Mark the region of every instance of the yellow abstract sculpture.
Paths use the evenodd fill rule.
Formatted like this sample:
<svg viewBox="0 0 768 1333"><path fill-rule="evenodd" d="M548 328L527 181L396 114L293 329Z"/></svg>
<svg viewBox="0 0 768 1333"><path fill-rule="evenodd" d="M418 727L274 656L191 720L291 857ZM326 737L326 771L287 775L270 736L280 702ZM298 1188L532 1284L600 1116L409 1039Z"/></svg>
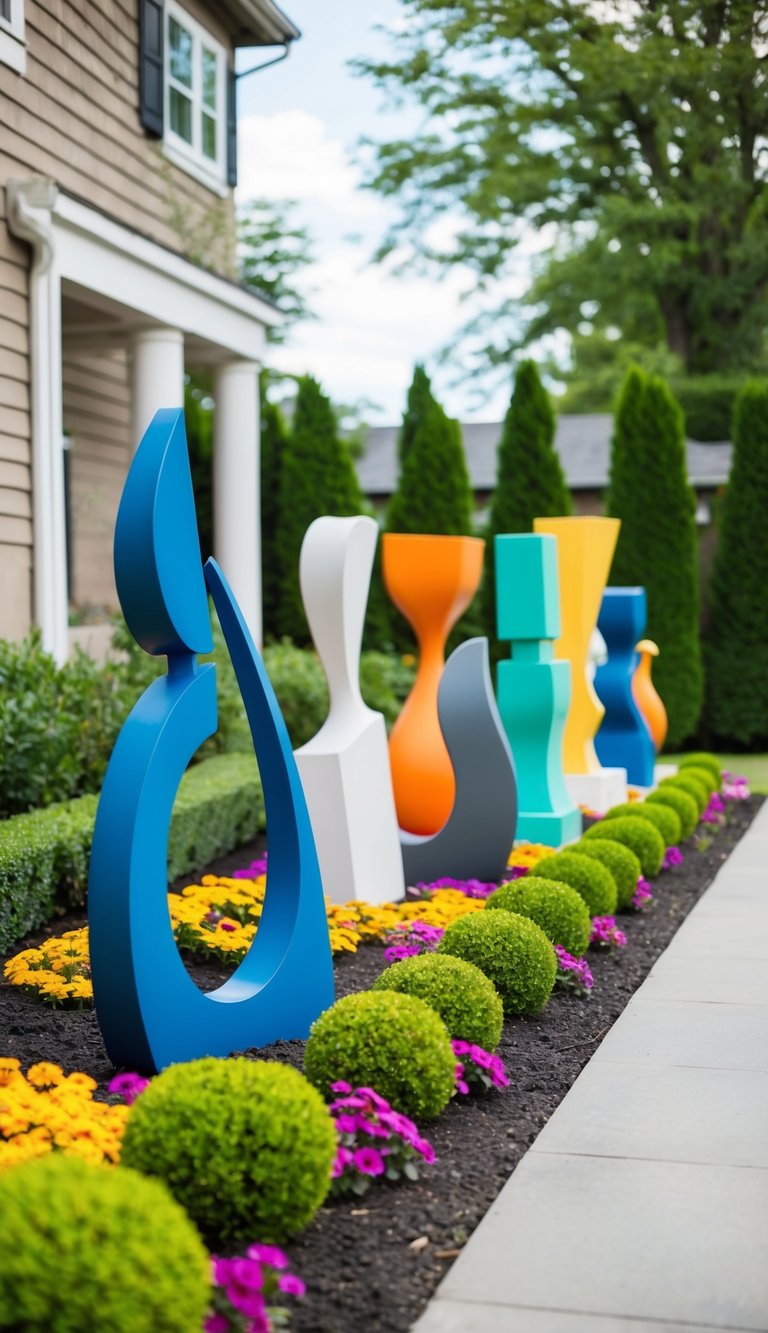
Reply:
<svg viewBox="0 0 768 1333"><path fill-rule="evenodd" d="M632 691L634 699L652 736L657 753L661 750L667 733L668 721L665 707L653 683L651 674L653 658L659 656L659 647L650 639L644 639L636 644L635 649L640 658L632 679Z"/></svg>
<svg viewBox="0 0 768 1333"><path fill-rule="evenodd" d="M589 774L603 772L594 750L594 738L605 711L587 674L587 661L590 642L596 623L620 528L620 519L587 516L574 517L537 518L534 522L535 533L554 535L557 539L561 613L561 633L554 645L554 658L570 660L571 666L571 700L563 737L563 763L566 774Z"/></svg>

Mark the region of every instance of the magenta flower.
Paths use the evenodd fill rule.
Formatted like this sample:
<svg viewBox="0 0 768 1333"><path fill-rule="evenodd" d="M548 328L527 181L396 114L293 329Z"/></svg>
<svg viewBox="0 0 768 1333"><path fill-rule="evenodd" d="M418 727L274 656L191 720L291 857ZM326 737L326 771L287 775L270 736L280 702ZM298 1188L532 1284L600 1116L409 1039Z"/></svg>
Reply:
<svg viewBox="0 0 768 1333"><path fill-rule="evenodd" d="M206 1319L204 1326L204 1333L228 1333L231 1327L229 1319L225 1315L218 1313L211 1313Z"/></svg>
<svg viewBox="0 0 768 1333"><path fill-rule="evenodd" d="M451 1043L454 1054L458 1056L461 1056L469 1054L471 1049L470 1044L462 1039L454 1039Z"/></svg>
<svg viewBox="0 0 768 1333"><path fill-rule="evenodd" d="M255 1244L249 1247L246 1252L248 1258L277 1269L286 1269L289 1265L289 1259L285 1252L276 1246Z"/></svg>
<svg viewBox="0 0 768 1333"><path fill-rule="evenodd" d="M353 1166L363 1175L375 1177L385 1174L386 1167L383 1157L377 1150L371 1147L363 1147L353 1153Z"/></svg>
<svg viewBox="0 0 768 1333"><path fill-rule="evenodd" d="M292 1296L303 1297L306 1292L306 1287L304 1282L299 1278L292 1274L284 1274L278 1280L278 1288L284 1293Z"/></svg>
<svg viewBox="0 0 768 1333"><path fill-rule="evenodd" d="M593 988L594 982L591 970L585 960L576 958L568 953L562 946L556 945L554 947L557 958L558 968L557 980L578 990L588 992Z"/></svg>
<svg viewBox="0 0 768 1333"><path fill-rule="evenodd" d="M627 941L626 934L618 928L614 916L595 916L592 922L592 931L589 944L612 948L625 948Z"/></svg>
<svg viewBox="0 0 768 1333"><path fill-rule="evenodd" d="M331 1172L332 1179L336 1179L342 1176L347 1168L353 1161L353 1153L347 1148L342 1146L337 1149L337 1154Z"/></svg>
<svg viewBox="0 0 768 1333"><path fill-rule="evenodd" d="M336 1125L337 1131L341 1134L354 1134L358 1127L358 1117L352 1116L348 1114L343 1114L336 1117Z"/></svg>
<svg viewBox="0 0 768 1333"><path fill-rule="evenodd" d="M235 1258L231 1260L229 1272L229 1284L235 1284L246 1289L251 1292L261 1292L264 1285L264 1280L260 1261L251 1258Z"/></svg>
<svg viewBox="0 0 768 1333"><path fill-rule="evenodd" d="M266 1305L263 1296L259 1293L242 1289L238 1286L227 1286L226 1295L233 1307L248 1318L257 1318L266 1314Z"/></svg>
<svg viewBox="0 0 768 1333"><path fill-rule="evenodd" d="M351 1085L343 1080L340 1080L330 1084L331 1091L335 1093L350 1094L352 1091Z"/></svg>
<svg viewBox="0 0 768 1333"><path fill-rule="evenodd" d="M260 877L267 872L267 853L265 852L263 856L255 860L246 868L240 869L233 872L232 878L240 878L255 879Z"/></svg>
<svg viewBox="0 0 768 1333"><path fill-rule="evenodd" d="M684 858L678 847L667 847L661 869L662 870L667 870L675 867L683 863Z"/></svg>
<svg viewBox="0 0 768 1333"><path fill-rule="evenodd" d="M130 1106L149 1084L149 1080L135 1073L129 1072L116 1075L108 1084L108 1092L122 1097L125 1104Z"/></svg>
<svg viewBox="0 0 768 1333"><path fill-rule="evenodd" d="M636 888L632 900L632 906L637 910L642 910L650 905L653 900L653 892L650 884L642 876L638 879Z"/></svg>

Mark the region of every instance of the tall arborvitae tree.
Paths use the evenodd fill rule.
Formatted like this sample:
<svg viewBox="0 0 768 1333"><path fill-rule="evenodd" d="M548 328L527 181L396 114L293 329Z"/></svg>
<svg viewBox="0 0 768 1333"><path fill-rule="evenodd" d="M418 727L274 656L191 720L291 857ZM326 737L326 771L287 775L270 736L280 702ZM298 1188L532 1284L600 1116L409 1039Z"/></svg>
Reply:
<svg viewBox="0 0 768 1333"><path fill-rule="evenodd" d="M408 390L405 410L397 444L398 470L402 470L417 430L423 421L426 414L435 401L432 394L430 380L421 364L416 364L411 384Z"/></svg>
<svg viewBox="0 0 768 1333"><path fill-rule="evenodd" d="M559 456L554 446L555 414L548 394L541 383L535 363L529 360L521 363L516 372L514 388L498 448L496 485L491 504L486 539L484 590L483 604L486 629L492 644L496 639L494 537L498 534L532 532L534 518L570 515L573 508Z"/></svg>
<svg viewBox="0 0 768 1333"><path fill-rule="evenodd" d="M391 499L387 512L387 531L418 534L470 535L471 531L473 500L459 423L449 418L433 398L425 407L421 420L417 422L400 475L397 489Z"/></svg>
<svg viewBox="0 0 768 1333"><path fill-rule="evenodd" d="M752 381L742 390L736 402L733 429L734 452L732 468L723 508L719 544L710 585L710 620L706 649L707 679L707 705L703 724L719 743L762 750L768 745L768 540L766 536L766 514L768 510L768 381Z"/></svg>
<svg viewBox="0 0 768 1333"><path fill-rule="evenodd" d="M670 717L667 748L675 750L695 733L702 705L703 679L699 634L698 542L695 521L695 497L687 479L684 416L665 381L633 367L627 374L617 405L606 512L620 519L622 524L609 582L613 586L645 586L648 600L647 636L658 644L661 652L654 667L654 682Z"/></svg>
<svg viewBox="0 0 768 1333"><path fill-rule="evenodd" d="M283 456L288 436L288 429L280 408L268 400L262 388L261 413L261 507L263 624L265 637L273 637L278 633L277 614L280 597L280 568L276 548L279 524L280 486Z"/></svg>
<svg viewBox="0 0 768 1333"><path fill-rule="evenodd" d="M299 583L299 556L306 529L315 518L322 515L352 515L367 512L350 454L338 435L336 418L331 403L313 377L307 376L299 380L292 430L284 446L279 495L279 519L275 546L280 582L276 622L278 633L291 638L298 643L308 643L309 633L302 602Z"/></svg>

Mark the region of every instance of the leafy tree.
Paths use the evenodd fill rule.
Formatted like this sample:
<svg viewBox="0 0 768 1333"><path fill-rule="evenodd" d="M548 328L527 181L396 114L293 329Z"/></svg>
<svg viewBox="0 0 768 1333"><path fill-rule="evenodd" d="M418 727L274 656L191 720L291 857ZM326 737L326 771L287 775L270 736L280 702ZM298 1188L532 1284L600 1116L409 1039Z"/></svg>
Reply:
<svg viewBox="0 0 768 1333"><path fill-rule="evenodd" d="M279 519L279 507L282 464L289 432L279 406L268 399L264 387L264 375L261 380L261 457L262 591L264 636L271 637L277 633L277 615L280 597L280 569L276 547Z"/></svg>
<svg viewBox="0 0 768 1333"><path fill-rule="evenodd" d="M238 267L241 281L257 293L264 296L279 308L282 318L281 325L267 328L267 340L272 343L282 343L293 325L300 321L315 318L304 293L295 281L296 276L315 261L311 239L305 227L290 220L297 206L295 202L255 199L246 204L239 213L237 230L238 240Z"/></svg>
<svg viewBox="0 0 768 1333"><path fill-rule="evenodd" d="M687 479L683 414L664 380L633 367L627 374L617 406L606 509L608 514L621 520L621 529L609 581L612 586L645 586L648 604L647 635L658 643L661 651L654 668L654 682L665 704L669 716L668 748L676 749L695 733L701 709L703 686L699 630L698 548L695 521L695 498Z"/></svg>
<svg viewBox="0 0 768 1333"><path fill-rule="evenodd" d="M731 476L724 503L720 539L710 585L710 622L706 652L707 676L707 705L704 721L706 727L720 742L763 750L768 743L768 544L765 529L768 500L768 381L754 381L745 386L737 400L734 417L734 452Z"/></svg>
<svg viewBox="0 0 768 1333"><path fill-rule="evenodd" d="M510 350L562 329L581 332L619 330L625 339L651 348L665 343L688 374L756 365L768 316L768 81L765 76L768 11L763 0L526 0L494 5L485 0L402 0L405 19L392 34L393 58L355 63L392 96L415 95L427 112L422 129L409 138L373 145L368 184L401 204L401 216L382 244L380 255L401 246L404 265L420 258L428 267L463 263L477 274L479 291L491 293L512 270L517 246L536 228L547 241L526 299L487 300L479 316L468 326L481 367L508 362ZM464 219L447 240L430 225L448 210Z"/></svg>
<svg viewBox="0 0 768 1333"><path fill-rule="evenodd" d="M298 390L292 428L283 449L278 511L278 525L274 540L276 567L279 572L279 602L275 618L278 633L305 644L309 637L299 584L299 556L306 529L316 517L327 514L352 515L365 512L366 508L351 458L337 431L336 417L330 401L312 376L304 376L298 382Z"/></svg>
<svg viewBox="0 0 768 1333"><path fill-rule="evenodd" d="M573 507L559 457L554 446L555 414L549 397L541 382L535 363L529 360L521 363L516 372L514 388L498 448L496 485L491 503L486 539L484 589L484 612L487 631L492 643L496 638L494 540L495 534L532 532L534 518L572 514Z"/></svg>

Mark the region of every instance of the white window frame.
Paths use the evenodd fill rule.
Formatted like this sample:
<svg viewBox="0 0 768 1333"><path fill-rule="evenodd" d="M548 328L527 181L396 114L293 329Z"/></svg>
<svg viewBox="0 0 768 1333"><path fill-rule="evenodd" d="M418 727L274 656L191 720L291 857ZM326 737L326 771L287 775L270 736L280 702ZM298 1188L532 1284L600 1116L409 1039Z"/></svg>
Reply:
<svg viewBox="0 0 768 1333"><path fill-rule="evenodd" d="M227 137L227 56L224 47L184 9L172 0L168 0L165 8L164 129L163 148L165 154L171 161L223 197L228 193L226 153ZM170 26L172 18L192 36L192 84L191 93L193 141L191 145L171 129L170 102L170 61L171 57ZM209 159L203 152L201 140L202 90L201 86L202 72L201 48L203 44L216 58L216 160Z"/></svg>
<svg viewBox="0 0 768 1333"><path fill-rule="evenodd" d="M24 15L24 0L10 0L10 19L6 19L0 15L0 62L8 65L21 75L26 74L26 49Z"/></svg>

